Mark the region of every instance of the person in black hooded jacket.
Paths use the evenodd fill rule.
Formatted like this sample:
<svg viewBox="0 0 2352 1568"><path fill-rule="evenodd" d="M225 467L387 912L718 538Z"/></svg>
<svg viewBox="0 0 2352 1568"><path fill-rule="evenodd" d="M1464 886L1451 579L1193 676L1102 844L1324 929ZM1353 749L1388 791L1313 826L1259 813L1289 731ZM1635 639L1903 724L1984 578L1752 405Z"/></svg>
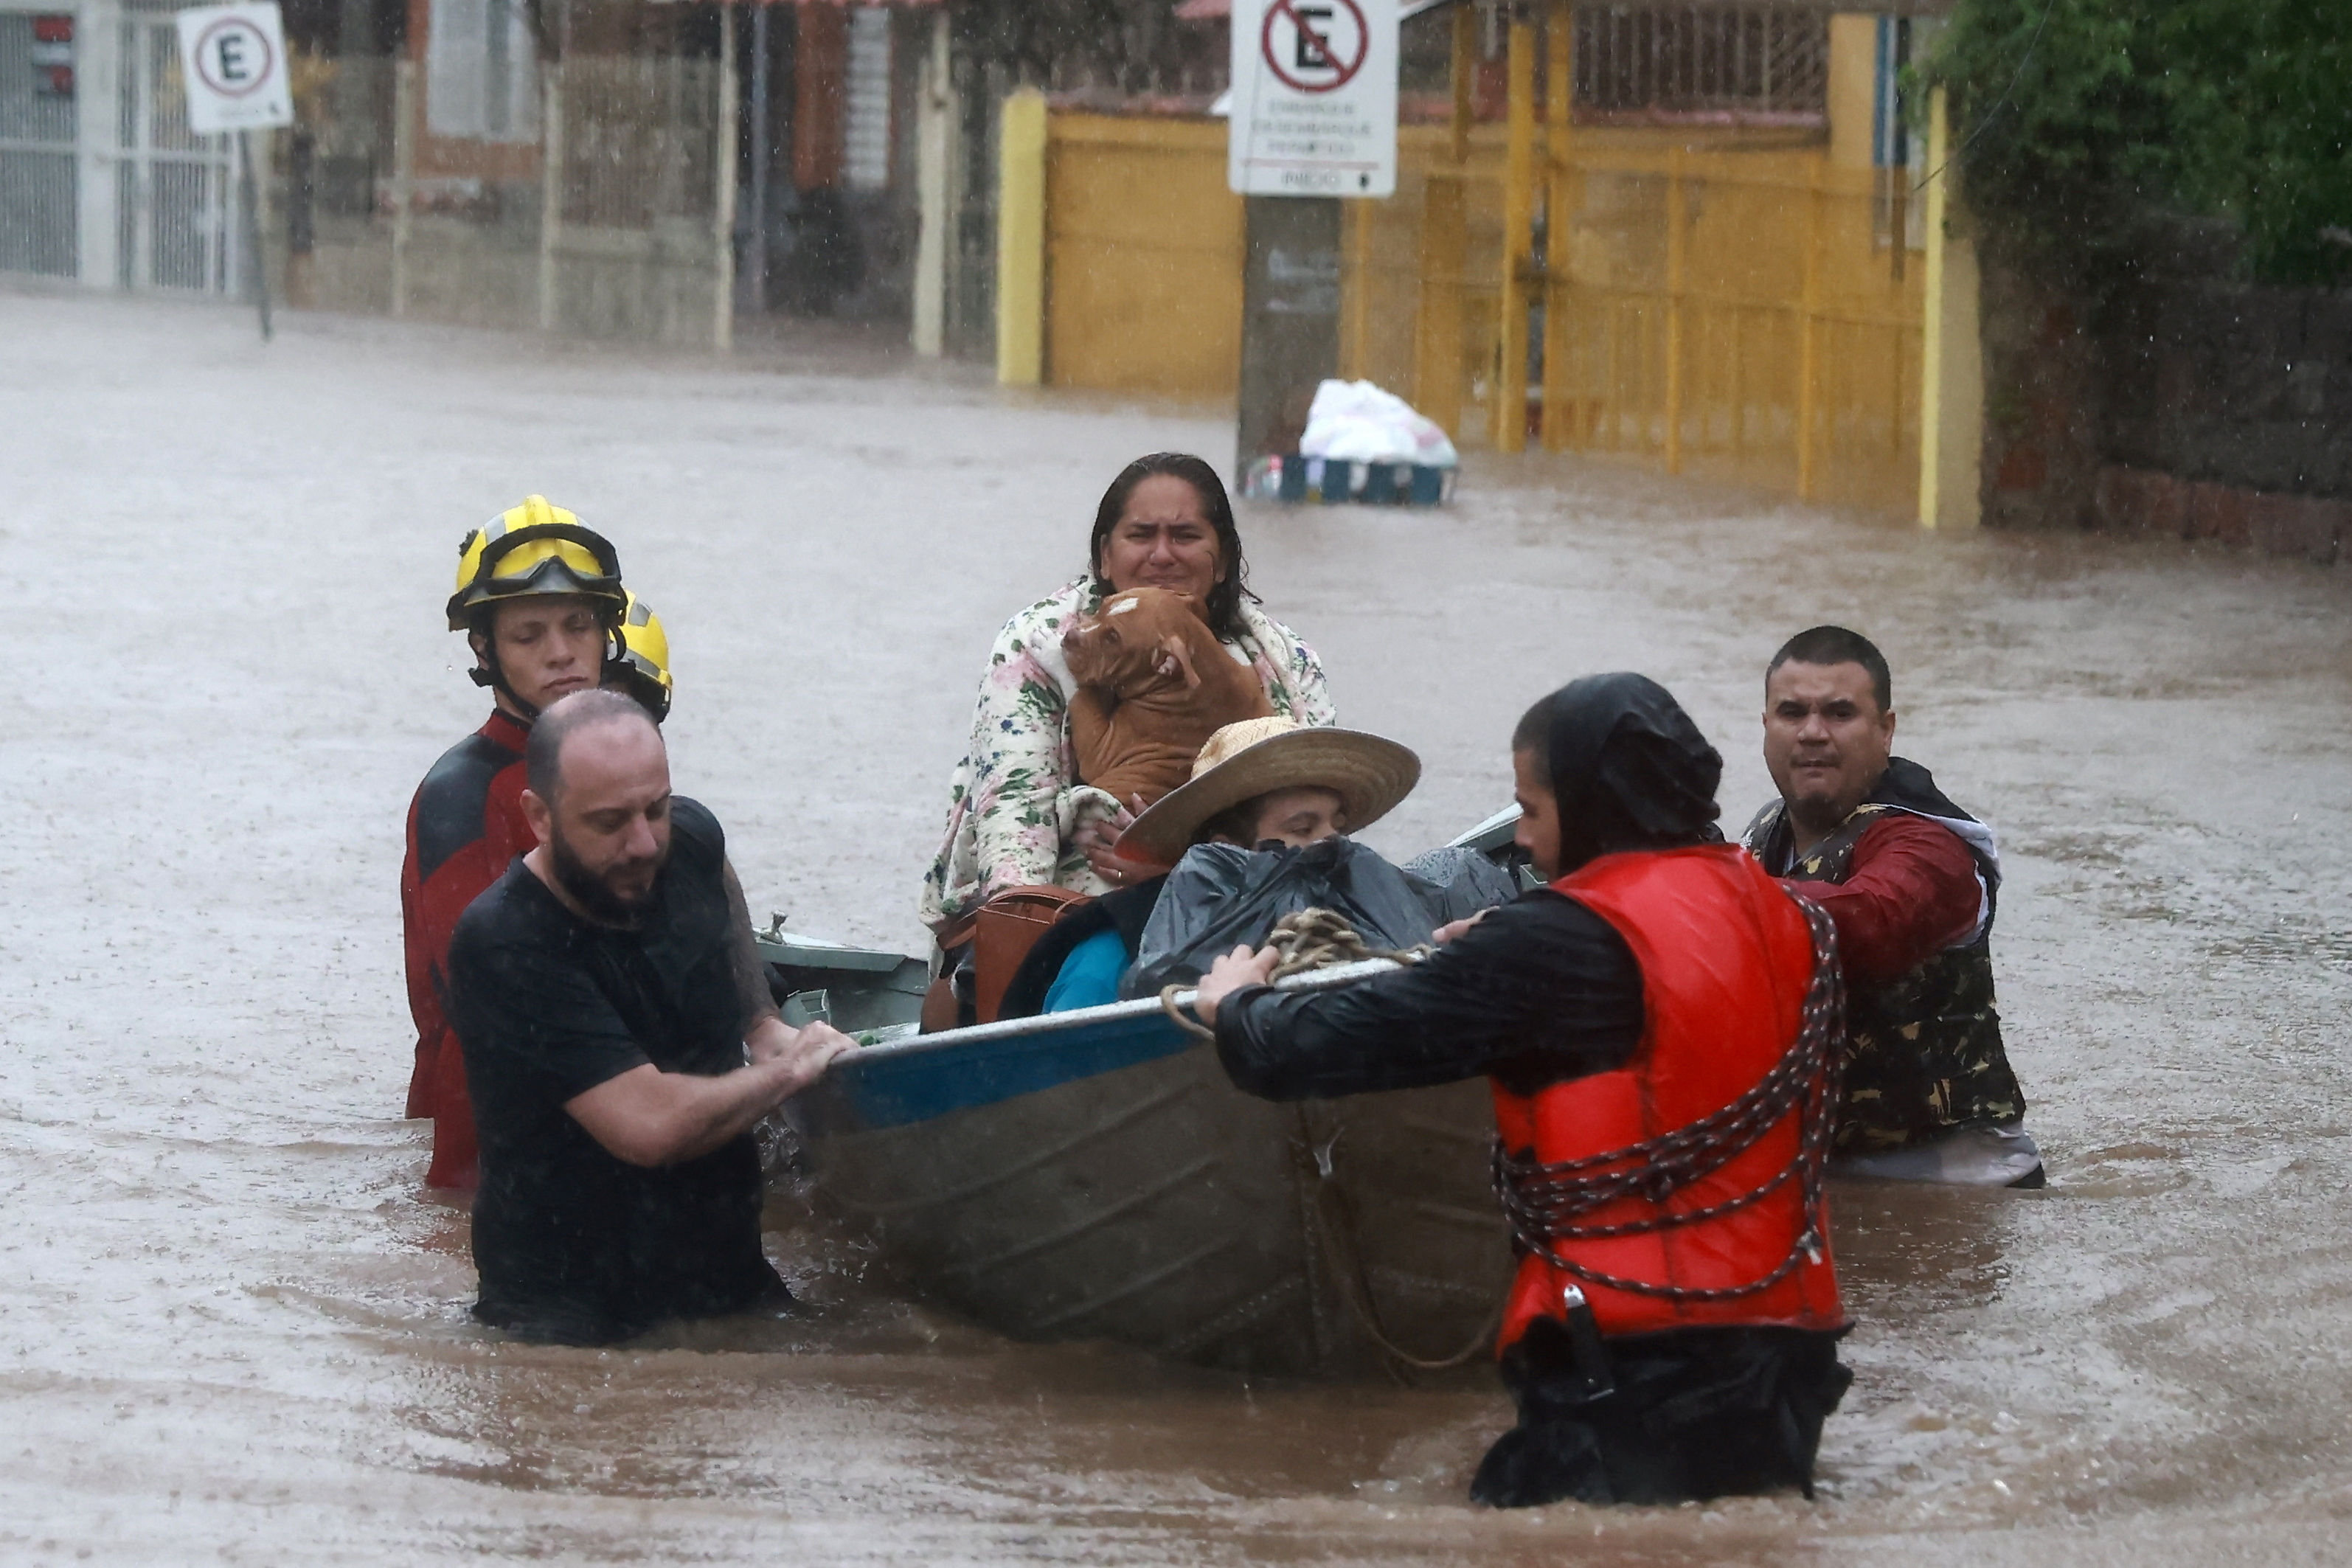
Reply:
<svg viewBox="0 0 2352 1568"><path fill-rule="evenodd" d="M1658 1502L1810 1484L1822 1426L1852 1379L1834 1353L1845 1325L1829 1264L1818 1177L1829 1131L1831 1006L1822 1024L1789 1009L1836 986L1833 939L1714 827L1721 759L1664 688L1637 674L1612 674L1575 681L1528 710L1512 741L1522 816L1517 839L1543 875L1561 881L1444 930L1444 944L1427 961L1348 987L1286 992L1266 985L1274 955L1240 949L1218 961L1198 988L1196 1006L1234 1084L1270 1100L1323 1098L1489 1077L1501 1108L1546 1100L1574 1116L1571 1089L1600 1074L1663 1072L1661 1051L1686 1062L1715 1048L1704 1026L1662 1044L1648 1016L1652 994L1677 1019L1691 1013L1663 954L1654 994L1629 939L1650 941L1643 920L1622 927L1583 881L1611 863L1622 873L1671 861L1666 878L1695 872L1700 918L1717 921L1709 949L1760 951L1748 933L1770 924L1780 937L1750 970L1771 1003L1745 1022L1749 1043L1776 1030L1763 1054L1787 1060L1810 1048L1803 1104L1770 1119L1750 1145L1788 1166L1741 1214L1770 1212L1755 1269L1718 1292L1754 1310L1702 1302L1663 1331L1612 1332L1610 1324L1643 1319L1641 1298L1628 1290L1602 1321L1576 1288L1532 1298L1528 1251L1550 1263L1579 1249L1562 1232L1520 1236L1522 1272L1502 1334L1501 1372L1520 1418L1489 1450L1471 1487L1474 1500L1497 1506L1531 1506L1569 1498L1592 1502ZM1648 1234L1707 1245L1721 1238L1666 1218L1663 1195L1642 1218ZM1513 1161L1559 1156L1506 1148Z"/></svg>

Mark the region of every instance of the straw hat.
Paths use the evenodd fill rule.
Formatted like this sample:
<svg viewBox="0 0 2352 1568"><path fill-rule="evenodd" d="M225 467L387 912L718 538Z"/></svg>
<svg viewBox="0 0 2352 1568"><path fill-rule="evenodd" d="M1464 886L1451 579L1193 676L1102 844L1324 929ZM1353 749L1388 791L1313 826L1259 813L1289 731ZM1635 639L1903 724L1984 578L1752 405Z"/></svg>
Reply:
<svg viewBox="0 0 2352 1568"><path fill-rule="evenodd" d="M1416 784L1422 765L1414 752L1395 742L1363 732L1302 724L1278 715L1225 725L1212 735L1194 762L1190 780L1141 814L1118 839L1114 851L1123 859L1165 867L1180 859L1199 826L1227 809L1271 791L1298 787L1322 787L1339 793L1349 832L1366 827L1393 808Z"/></svg>

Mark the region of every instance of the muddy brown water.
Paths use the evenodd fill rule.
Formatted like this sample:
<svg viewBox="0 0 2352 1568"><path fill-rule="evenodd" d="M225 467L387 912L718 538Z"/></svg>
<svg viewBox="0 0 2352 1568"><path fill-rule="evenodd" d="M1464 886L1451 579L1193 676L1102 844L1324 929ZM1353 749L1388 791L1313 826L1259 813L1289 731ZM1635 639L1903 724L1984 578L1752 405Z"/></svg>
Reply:
<svg viewBox="0 0 2352 1568"><path fill-rule="evenodd" d="M2056 1183L2040 1194L1842 1186L1833 1200L1859 1382L1824 1439L1822 1495L1654 1510L1480 1513L1462 1501L1468 1469L1507 1409L1483 1376L1422 1388L1243 1383L1097 1346L1017 1347L875 1289L858 1247L778 1205L772 1243L815 1310L786 1323L715 1325L614 1351L524 1348L473 1328L464 1215L420 1196L425 1131L396 1118L410 1058L395 908L401 814L420 773L482 709L438 617L463 528L535 489L605 525L673 636L681 692L671 732L677 783L718 810L755 902L820 935L901 945L992 630L1076 565L1095 497L1122 459L1157 447L1227 450L1226 426L1181 413L1002 395L967 375L854 359L771 355L730 367L298 315L265 352L240 314L189 307L0 292L0 538L8 825L0 899L0 1560L11 1563L892 1562L1614 1563L2332 1562L2352 1538L2348 1253L2352 574L2096 540L1933 534L1561 460L1475 462L1450 512L1248 511L1252 582L1325 656L1342 718L1419 748L1427 782L1371 838L1403 850L1443 837L1501 802L1509 722L1531 698L1576 672L1634 667L1667 681L1727 752L1727 817L1757 805L1759 665L1780 635L1829 617L1869 629L1895 660L1902 745L2001 832L2011 871L1996 945L2010 1041Z"/></svg>

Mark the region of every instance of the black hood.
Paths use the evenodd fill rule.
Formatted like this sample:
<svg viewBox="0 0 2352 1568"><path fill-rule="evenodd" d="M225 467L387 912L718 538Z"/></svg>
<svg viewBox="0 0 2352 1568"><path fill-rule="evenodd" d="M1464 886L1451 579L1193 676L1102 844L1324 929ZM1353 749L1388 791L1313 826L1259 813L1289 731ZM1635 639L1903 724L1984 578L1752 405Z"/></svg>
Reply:
<svg viewBox="0 0 2352 1568"><path fill-rule="evenodd" d="M1722 759L1668 690L1643 675L1618 672L1580 678L1549 698L1547 763L1562 825L1562 870L1615 850L1716 841Z"/></svg>

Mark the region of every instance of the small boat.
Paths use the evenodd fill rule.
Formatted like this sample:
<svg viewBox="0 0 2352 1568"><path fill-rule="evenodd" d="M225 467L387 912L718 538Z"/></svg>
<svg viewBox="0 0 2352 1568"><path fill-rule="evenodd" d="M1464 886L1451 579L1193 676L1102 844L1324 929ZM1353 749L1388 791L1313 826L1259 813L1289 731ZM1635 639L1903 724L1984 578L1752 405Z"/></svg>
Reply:
<svg viewBox="0 0 2352 1568"><path fill-rule="evenodd" d="M1493 1113L1484 1081L1287 1106L1257 1100L1231 1086L1213 1052L1151 998L923 1035L913 1032L928 971L921 959L814 942L776 931L761 942L788 992L787 1023L824 1018L873 1042L787 1106L822 1204L873 1235L887 1265L928 1298L998 1331L1026 1341L1107 1339L1192 1363L1263 1374L1344 1374L1464 1363L1489 1348L1512 1266L1507 1232L1487 1183ZM1394 965L1374 960L1291 976L1285 987L1350 984Z"/></svg>

